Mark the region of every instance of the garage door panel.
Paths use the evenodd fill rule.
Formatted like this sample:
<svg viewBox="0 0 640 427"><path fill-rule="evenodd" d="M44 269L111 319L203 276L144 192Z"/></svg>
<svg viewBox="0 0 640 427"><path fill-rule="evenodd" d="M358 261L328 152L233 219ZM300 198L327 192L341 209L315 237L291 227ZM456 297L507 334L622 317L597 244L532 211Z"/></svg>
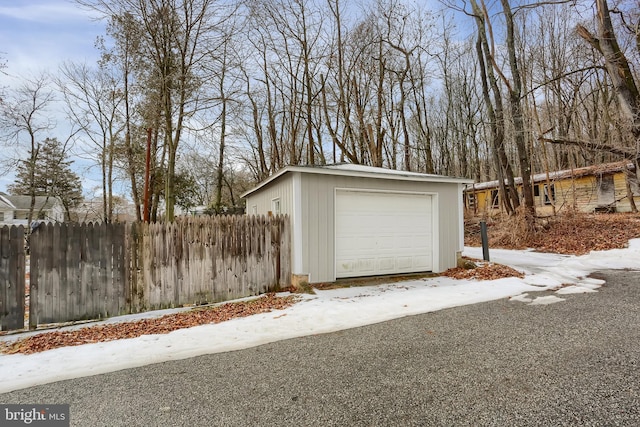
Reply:
<svg viewBox="0 0 640 427"><path fill-rule="evenodd" d="M395 239L396 241L395 246L400 249L412 249L417 247L418 246L416 240L413 236L399 236Z"/></svg>
<svg viewBox="0 0 640 427"><path fill-rule="evenodd" d="M401 270L403 270L410 269L413 265L413 257L398 257L397 260L397 268Z"/></svg>
<svg viewBox="0 0 640 427"><path fill-rule="evenodd" d="M339 262L338 261L336 268L336 273L338 277L346 277L355 270L354 265L355 260L343 260Z"/></svg>
<svg viewBox="0 0 640 427"><path fill-rule="evenodd" d="M357 237L352 239L355 244L357 249L365 252L369 251L373 251L373 250L375 243L375 237L371 236L367 236L369 237Z"/></svg>
<svg viewBox="0 0 640 427"><path fill-rule="evenodd" d="M432 209L431 196L422 194L388 193L360 191L336 191L336 277L352 277L370 275L428 271L432 269Z"/></svg>
<svg viewBox="0 0 640 427"><path fill-rule="evenodd" d="M431 269L432 263L431 261L432 259L431 253L429 256L417 257L414 258L413 261L416 268L420 270L425 271L424 269Z"/></svg>
<svg viewBox="0 0 640 427"><path fill-rule="evenodd" d="M378 269L383 272L390 272L394 270L395 268L395 259L392 257L388 258L382 258L378 259Z"/></svg>
<svg viewBox="0 0 640 427"><path fill-rule="evenodd" d="M395 236L391 235L384 235L377 238L373 238L372 246L376 248L381 252L383 252L386 250L393 250L397 245Z"/></svg>
<svg viewBox="0 0 640 427"><path fill-rule="evenodd" d="M360 272L362 272L366 274L371 274L375 273L375 270L376 262L375 258L369 258L367 259L361 259L357 260L356 265L356 270Z"/></svg>

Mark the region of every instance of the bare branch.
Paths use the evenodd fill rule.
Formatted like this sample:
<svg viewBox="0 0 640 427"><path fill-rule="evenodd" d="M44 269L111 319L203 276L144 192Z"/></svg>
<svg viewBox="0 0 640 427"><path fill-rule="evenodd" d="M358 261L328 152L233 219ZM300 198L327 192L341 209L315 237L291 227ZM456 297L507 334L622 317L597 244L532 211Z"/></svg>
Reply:
<svg viewBox="0 0 640 427"><path fill-rule="evenodd" d="M573 145L581 147L593 151L607 152L622 156L628 159L633 159L636 155L635 151L630 149L615 147L605 144L587 141L582 141L559 138L548 138L541 136L537 138L541 142L546 142L554 144Z"/></svg>
<svg viewBox="0 0 640 427"><path fill-rule="evenodd" d="M601 53L603 52L601 48L599 39L593 35L590 31L581 25L577 25L576 30L577 34L589 43L593 47Z"/></svg>
<svg viewBox="0 0 640 427"><path fill-rule="evenodd" d="M557 81L562 80L571 75L597 69L602 70L606 70L606 67L600 66L595 65L593 66L585 67L567 72L557 76L531 88L531 89L522 95L524 97L528 96L537 90L550 84Z"/></svg>

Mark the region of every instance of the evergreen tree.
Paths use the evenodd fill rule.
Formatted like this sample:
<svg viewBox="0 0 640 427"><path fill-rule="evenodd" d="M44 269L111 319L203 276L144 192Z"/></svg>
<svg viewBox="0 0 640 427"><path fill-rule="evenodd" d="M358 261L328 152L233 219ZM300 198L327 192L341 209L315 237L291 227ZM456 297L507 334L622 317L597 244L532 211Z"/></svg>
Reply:
<svg viewBox="0 0 640 427"><path fill-rule="evenodd" d="M70 209L78 206L82 199L82 186L79 176L71 170L72 161L68 159L63 145L55 138L48 138L37 146L39 153L34 157L29 152L29 158L19 163L15 182L7 188L13 194L34 194L38 196L55 197L59 198L65 210L65 220L70 221Z"/></svg>

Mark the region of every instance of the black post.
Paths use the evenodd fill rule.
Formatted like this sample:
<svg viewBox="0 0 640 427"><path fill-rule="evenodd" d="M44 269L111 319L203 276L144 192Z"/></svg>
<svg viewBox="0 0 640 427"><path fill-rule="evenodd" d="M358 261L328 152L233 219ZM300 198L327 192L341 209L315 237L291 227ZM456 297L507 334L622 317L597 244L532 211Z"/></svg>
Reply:
<svg viewBox="0 0 640 427"><path fill-rule="evenodd" d="M488 240L487 230L487 226L485 221L481 221L480 223L481 233L482 247L483 253L483 259L488 262L490 261L489 253Z"/></svg>

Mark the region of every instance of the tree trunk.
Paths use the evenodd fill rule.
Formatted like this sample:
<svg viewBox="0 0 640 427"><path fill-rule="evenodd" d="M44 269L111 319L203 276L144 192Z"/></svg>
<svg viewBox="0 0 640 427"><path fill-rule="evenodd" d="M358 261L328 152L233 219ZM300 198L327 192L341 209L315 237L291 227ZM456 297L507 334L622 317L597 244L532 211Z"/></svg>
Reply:
<svg viewBox="0 0 640 427"><path fill-rule="evenodd" d="M509 87L509 97L512 117L515 135L515 139L521 173L525 210L525 215L529 228L533 229L535 218L535 208L531 178L531 165L525 139L524 123L521 100L522 84L521 76L516 57L513 15L508 0L501 0L506 21L507 33L507 47L512 81Z"/></svg>
<svg viewBox="0 0 640 427"><path fill-rule="evenodd" d="M222 93L222 105L221 120L220 139L219 154L216 181L215 206L216 213L221 213L221 209L222 191L224 174L223 173L224 161L225 145L226 139L227 101L223 91ZM225 79L221 79L221 90L224 80Z"/></svg>
<svg viewBox="0 0 640 427"><path fill-rule="evenodd" d="M500 182L503 199L503 203L508 213L513 213L520 204L519 197L516 189L514 173L505 151L504 144L504 112L501 92L494 73L494 67L499 74L501 74L500 70L495 67L495 62L492 56L487 37L487 23L485 19L485 15L475 0L471 0L475 19L478 30L479 39L477 48L479 60L482 61L481 66L481 73L484 74L483 81L490 85L494 100L495 107L488 110L491 118L491 111L494 111L491 127L492 127L492 140L493 147L496 152L498 164L496 166ZM483 88L485 103L492 106L488 93L488 88ZM506 185L503 183L506 178Z"/></svg>

